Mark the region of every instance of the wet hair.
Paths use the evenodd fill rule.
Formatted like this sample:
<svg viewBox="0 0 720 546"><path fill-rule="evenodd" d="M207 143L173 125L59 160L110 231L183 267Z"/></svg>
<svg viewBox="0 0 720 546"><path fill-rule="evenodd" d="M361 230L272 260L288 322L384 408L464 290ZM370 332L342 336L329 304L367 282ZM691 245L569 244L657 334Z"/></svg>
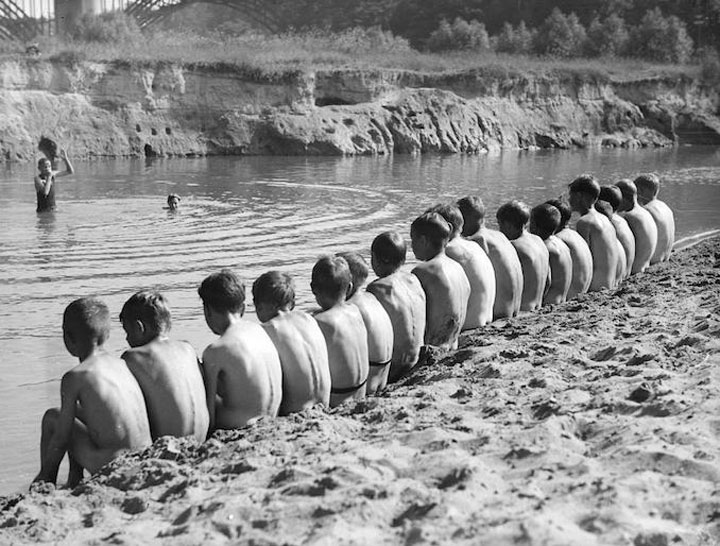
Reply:
<svg viewBox="0 0 720 546"><path fill-rule="evenodd" d="M350 268L347 262L344 258L337 256L324 256L317 261L312 270L311 279L311 287L314 293L325 295L333 299L347 296L351 281L351 275Z"/></svg>
<svg viewBox="0 0 720 546"><path fill-rule="evenodd" d="M404 239L399 233L392 231L387 231L376 236L371 245L371 251L377 261L390 266L400 267L406 262L407 245Z"/></svg>
<svg viewBox="0 0 720 546"><path fill-rule="evenodd" d="M243 311L245 300L245 285L241 278L229 269L222 269L220 272L214 273L206 277L202 282L198 289L198 293L205 306L220 312L237 313Z"/></svg>
<svg viewBox="0 0 720 546"><path fill-rule="evenodd" d="M180 201L181 199L179 195L175 193L172 193L168 195L167 199L167 203L169 204L174 200Z"/></svg>
<svg viewBox="0 0 720 546"><path fill-rule="evenodd" d="M571 182L568 187L569 187L570 192L576 192L590 196L594 201L598 199L600 191L600 187L594 176L587 174L583 174Z"/></svg>
<svg viewBox="0 0 720 546"><path fill-rule="evenodd" d="M619 188L621 192L624 199L628 199L632 201L636 200L637 194L637 190L636 186L634 182L628 179L622 179L615 183L615 186Z"/></svg>
<svg viewBox="0 0 720 546"><path fill-rule="evenodd" d="M295 293L294 282L291 276L285 273L273 270L262 274L255 280L252 286L252 294L254 303L256 307L260 303L267 303L278 309L283 309L292 310L295 306Z"/></svg>
<svg viewBox="0 0 720 546"><path fill-rule="evenodd" d="M42 167L45 163L49 163L51 166L52 169L52 162L49 158L45 157L43 157L39 159L37 165L38 169L42 168Z"/></svg>
<svg viewBox="0 0 720 546"><path fill-rule="evenodd" d="M411 234L414 234L426 237L429 241L437 246L442 244L448 241L452 230L451 225L438 212L425 212L413 221L411 225Z"/></svg>
<svg viewBox="0 0 720 546"><path fill-rule="evenodd" d="M156 291L147 290L138 292L129 298L123 306L120 315L120 320L139 320L150 330L157 333L170 330L171 326L171 315L169 307L166 300L163 295Z"/></svg>
<svg viewBox="0 0 720 546"><path fill-rule="evenodd" d="M604 200L598 200L594 206L596 210L605 216L609 219L613 218L612 217L613 211L612 205L608 202Z"/></svg>
<svg viewBox="0 0 720 546"><path fill-rule="evenodd" d="M464 223L464 218L458 206L454 204L440 204L431 208L426 212L435 212L441 215L450 226L451 230L450 237L453 237L461 233Z"/></svg>
<svg viewBox="0 0 720 546"><path fill-rule="evenodd" d="M556 207L548 203L544 203L533 207L530 214L531 218L530 222L534 229L533 233L545 239L556 232L561 222L561 211Z"/></svg>
<svg viewBox="0 0 720 546"><path fill-rule="evenodd" d="M572 211L570 207L566 201L559 199L551 199L546 201L546 203L558 209L561 215L560 224L557 229L556 233L566 228L570 220L572 215Z"/></svg>
<svg viewBox="0 0 720 546"><path fill-rule="evenodd" d="M616 212L619 208L622 201L622 194L621 190L617 186L611 185L602 185L600 191L599 200L605 201L611 205L613 212Z"/></svg>
<svg viewBox="0 0 720 546"><path fill-rule="evenodd" d="M525 226L528 222L530 217L530 211L528 206L520 201L514 200L501 205L496 212L496 219L499 221L505 221L516 227L521 228Z"/></svg>
<svg viewBox="0 0 720 546"><path fill-rule="evenodd" d="M98 345L103 345L108 338L110 331L110 313L108 308L105 303L95 298L86 297L74 300L65 309L63 316L63 324L76 340L81 337L83 340L94 341Z"/></svg>
<svg viewBox="0 0 720 546"><path fill-rule="evenodd" d="M660 184L659 177L653 173L648 173L640 175L633 180L638 193L651 198L655 198L659 192Z"/></svg>
<svg viewBox="0 0 720 546"><path fill-rule="evenodd" d="M483 201L479 197L473 196L467 196L458 200L456 204L463 217L464 222L461 235L470 235L476 232L480 227L485 217L485 207Z"/></svg>
<svg viewBox="0 0 720 546"><path fill-rule="evenodd" d="M345 259L349 267L351 275L352 285L351 289L347 296L349 298L353 296L359 288L366 280L369 274L369 267L365 259L358 252L341 252L336 255Z"/></svg>

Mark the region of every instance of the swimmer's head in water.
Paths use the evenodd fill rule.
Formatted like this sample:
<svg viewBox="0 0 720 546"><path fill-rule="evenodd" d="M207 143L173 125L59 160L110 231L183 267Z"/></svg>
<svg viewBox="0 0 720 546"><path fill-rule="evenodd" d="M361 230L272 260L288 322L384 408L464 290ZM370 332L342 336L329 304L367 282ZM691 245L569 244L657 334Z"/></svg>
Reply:
<svg viewBox="0 0 720 546"><path fill-rule="evenodd" d="M477 232L483 226L486 210L483 202L479 197L473 196L466 196L457 201L457 205L463 217L463 226L461 234L464 236L468 236Z"/></svg>
<svg viewBox="0 0 720 546"><path fill-rule="evenodd" d="M168 303L164 296L156 291L140 291L129 298L124 305L120 314L120 320L126 333L128 344L132 347L142 346L158 336L169 332L171 328L171 315Z"/></svg>
<svg viewBox="0 0 720 546"><path fill-rule="evenodd" d="M180 196L174 193L168 195L167 200L167 204L169 209L172 210L176 210L179 206L181 200Z"/></svg>
<svg viewBox="0 0 720 546"><path fill-rule="evenodd" d="M357 252L342 252L337 254L337 256L344 258L348 264L351 274L351 287L347 296L349 300L365 282L369 274L369 268L367 263L363 257Z"/></svg>
<svg viewBox="0 0 720 546"><path fill-rule="evenodd" d="M80 298L69 304L64 311L63 320L63 335L66 348L73 356L77 356L83 345L93 345L102 346L108 338L110 331L110 316L108 308L102 301L94 298Z"/></svg>
<svg viewBox="0 0 720 546"><path fill-rule="evenodd" d="M561 221L561 212L554 206L548 203L544 203L535 207L531 210L529 224L529 231L545 240L551 235L555 233Z"/></svg>
<svg viewBox="0 0 720 546"><path fill-rule="evenodd" d="M391 274L398 270L406 261L407 247L406 243L402 236L398 233L393 231L387 231L376 236L371 245L371 264L374 271L380 278Z"/></svg>
<svg viewBox="0 0 720 546"><path fill-rule="evenodd" d="M317 261L312 270L311 279L311 289L316 298L317 303L325 310L328 309L337 303L345 300L352 282L350 269L348 263L344 258L337 256L324 256Z"/></svg>
<svg viewBox="0 0 720 546"><path fill-rule="evenodd" d="M276 316L279 311L289 311L295 308L295 295L294 282L291 276L285 273L278 271L270 271L263 274L254 281L252 288L253 300L257 315L260 322L266 322Z"/></svg>

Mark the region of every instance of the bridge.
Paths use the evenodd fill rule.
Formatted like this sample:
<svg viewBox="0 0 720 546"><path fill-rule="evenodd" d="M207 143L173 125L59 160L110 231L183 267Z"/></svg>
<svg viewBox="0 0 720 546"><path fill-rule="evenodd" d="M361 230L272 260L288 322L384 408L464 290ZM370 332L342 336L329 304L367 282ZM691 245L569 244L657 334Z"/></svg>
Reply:
<svg viewBox="0 0 720 546"><path fill-rule="evenodd" d="M142 30L161 22L174 13L192 4L205 3L225 6L237 10L243 19L260 28L273 32L280 30L279 16L282 0L0 0L0 40L17 40L26 42L42 35L51 35L62 32L86 13L99 14L123 11L134 18Z"/></svg>

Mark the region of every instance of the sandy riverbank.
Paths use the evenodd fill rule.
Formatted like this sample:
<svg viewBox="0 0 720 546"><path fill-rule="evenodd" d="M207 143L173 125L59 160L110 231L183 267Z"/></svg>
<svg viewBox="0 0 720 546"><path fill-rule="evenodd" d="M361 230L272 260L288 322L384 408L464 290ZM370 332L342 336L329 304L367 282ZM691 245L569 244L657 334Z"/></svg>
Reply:
<svg viewBox="0 0 720 546"><path fill-rule="evenodd" d="M327 412L318 409L291 417L264 421L243 430L218 434L204 444L163 438L143 453L127 455L75 491L39 489L27 495L0 498L0 543L185 544L438 544L630 544L636 546L720 544L720 238L675 253L669 262L634 277L618 290L595 294L510 321L502 321L462 337L460 351L427 364L383 395Z"/></svg>

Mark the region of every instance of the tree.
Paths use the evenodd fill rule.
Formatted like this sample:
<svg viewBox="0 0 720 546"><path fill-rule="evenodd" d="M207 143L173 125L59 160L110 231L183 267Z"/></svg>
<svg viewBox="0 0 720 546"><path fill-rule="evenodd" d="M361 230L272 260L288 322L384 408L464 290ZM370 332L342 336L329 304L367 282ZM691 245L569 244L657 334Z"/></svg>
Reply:
<svg viewBox="0 0 720 546"><path fill-rule="evenodd" d="M612 14L602 20L596 17L591 23L587 32L587 51L590 56L622 56L626 54L629 40L629 33L623 18L616 14Z"/></svg>
<svg viewBox="0 0 720 546"><path fill-rule="evenodd" d="M496 52L515 54L528 54L532 53L533 43L535 35L531 30L527 28L524 21L520 21L516 29L509 23L505 23L502 30L496 39Z"/></svg>
<svg viewBox="0 0 720 546"><path fill-rule="evenodd" d="M456 18L452 25L445 20L441 21L440 25L430 36L427 42L427 48L432 51L467 50L482 51L486 51L490 49L490 42L489 37L484 25L475 20L468 22L460 18Z"/></svg>
<svg viewBox="0 0 720 546"><path fill-rule="evenodd" d="M583 55L586 39L586 31L576 15L572 13L568 16L564 15L557 7L545 21L538 31L535 42L535 51L541 54L564 58L579 56Z"/></svg>
<svg viewBox="0 0 720 546"><path fill-rule="evenodd" d="M684 23L674 16L665 18L659 8L655 8L646 12L639 24L631 33L631 46L635 55L653 61L683 63L687 62L692 54L693 46L692 40L687 33Z"/></svg>

